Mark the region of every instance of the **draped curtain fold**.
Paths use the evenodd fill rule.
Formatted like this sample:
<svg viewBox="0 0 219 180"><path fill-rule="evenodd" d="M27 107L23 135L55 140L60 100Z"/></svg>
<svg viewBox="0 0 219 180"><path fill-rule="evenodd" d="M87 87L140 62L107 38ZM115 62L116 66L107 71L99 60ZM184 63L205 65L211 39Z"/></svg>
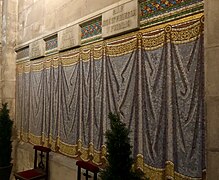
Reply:
<svg viewBox="0 0 219 180"><path fill-rule="evenodd" d="M130 137L133 148L133 154L136 159L136 166L141 169L152 179L161 179L165 178L174 179L202 179L202 172L205 168L205 146L204 93L204 85L203 24L198 20L182 26L167 26L157 31L145 32L144 30L91 46L62 53L35 61L18 63L17 67L16 124L20 133L20 137L23 141L50 146L54 150L73 157L79 156L85 160L91 160L95 163L100 165L105 162L106 148L104 144L105 140L104 133L109 127L109 120L107 116L109 112L116 112L120 114L122 120L131 131Z"/></svg>

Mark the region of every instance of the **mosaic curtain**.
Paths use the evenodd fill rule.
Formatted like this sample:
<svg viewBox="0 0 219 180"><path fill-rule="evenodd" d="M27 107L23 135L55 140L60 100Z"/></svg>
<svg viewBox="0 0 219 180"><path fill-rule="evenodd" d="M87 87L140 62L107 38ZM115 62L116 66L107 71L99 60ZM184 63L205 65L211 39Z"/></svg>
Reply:
<svg viewBox="0 0 219 180"><path fill-rule="evenodd" d="M204 149L205 133L204 108L204 85L203 22L199 19L182 24L162 26L156 30L142 30L102 42L65 52L38 60L18 63L17 68L16 123L21 140L35 144L42 144L46 146L50 146L53 150L72 157L79 157L85 160L90 160L99 165L105 162L106 151L104 133L109 127L109 120L107 116L109 112L119 112L123 121L131 131L131 142L133 146L133 154L136 159L136 166L144 171L152 180L167 179L202 179L202 172L205 168L205 153Z"/></svg>

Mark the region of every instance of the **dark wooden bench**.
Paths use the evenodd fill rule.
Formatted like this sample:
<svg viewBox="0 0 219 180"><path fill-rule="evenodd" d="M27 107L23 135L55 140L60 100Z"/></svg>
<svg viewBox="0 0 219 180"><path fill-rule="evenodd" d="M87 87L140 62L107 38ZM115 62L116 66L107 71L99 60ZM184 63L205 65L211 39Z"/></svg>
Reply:
<svg viewBox="0 0 219 180"><path fill-rule="evenodd" d="M31 169L15 173L14 175L16 180L41 180L43 179L48 180L49 173L48 168L49 170L49 153L51 150L51 149L46 147L40 146L34 146L33 149L35 150L34 161L34 165L33 169ZM45 161L43 160L45 157Z"/></svg>
<svg viewBox="0 0 219 180"><path fill-rule="evenodd" d="M88 174L88 172L92 172L94 174L94 178L92 179L97 180L97 175L99 171L100 171L98 167L88 162L82 161L80 160L76 162L77 167L78 165L77 180L81 180L81 168L86 170L86 174L85 172L84 175L86 178L86 180L89 180L87 179L92 177Z"/></svg>

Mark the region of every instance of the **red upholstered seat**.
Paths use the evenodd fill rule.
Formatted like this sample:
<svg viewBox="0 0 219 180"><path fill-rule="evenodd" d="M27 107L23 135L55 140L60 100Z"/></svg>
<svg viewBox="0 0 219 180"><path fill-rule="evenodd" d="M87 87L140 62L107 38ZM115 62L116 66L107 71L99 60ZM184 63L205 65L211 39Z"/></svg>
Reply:
<svg viewBox="0 0 219 180"><path fill-rule="evenodd" d="M31 169L29 170L17 173L17 177L21 178L25 178L29 180L37 178L41 178L45 177L46 174L40 170L36 169Z"/></svg>
<svg viewBox="0 0 219 180"><path fill-rule="evenodd" d="M40 146L34 146L33 149L35 150L34 161L34 167L33 169L25 170L27 171L18 172L14 174L16 180L43 180L41 179L48 180L49 178L49 153L51 150L51 149L46 147Z"/></svg>

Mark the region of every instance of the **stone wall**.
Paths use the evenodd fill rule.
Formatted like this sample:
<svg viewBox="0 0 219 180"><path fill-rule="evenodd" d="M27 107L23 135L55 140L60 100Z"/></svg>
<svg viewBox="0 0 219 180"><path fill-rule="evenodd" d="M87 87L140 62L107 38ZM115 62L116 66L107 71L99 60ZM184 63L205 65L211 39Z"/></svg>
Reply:
<svg viewBox="0 0 219 180"><path fill-rule="evenodd" d="M2 39L2 17L1 15L0 22L0 39ZM4 1L0 0L0 13L2 16L2 6L3 2ZM2 44L1 40L0 43L1 44Z"/></svg>
<svg viewBox="0 0 219 180"><path fill-rule="evenodd" d="M120 0L91 0L93 1L87 0L29 0L19 0L18 11L18 30L17 39L18 44L21 44L38 37L48 34L57 30L81 18L114 3Z"/></svg>
<svg viewBox="0 0 219 180"><path fill-rule="evenodd" d="M219 13L218 9L219 7L219 1L216 0L212 1L205 0L205 10L204 8L205 14L205 83L205 90L206 98L205 96L206 108L207 130L207 176L207 180L214 180L218 179L219 175L219 117L219 57L219 17L218 19Z"/></svg>
<svg viewBox="0 0 219 180"><path fill-rule="evenodd" d="M14 50L14 49L16 45L16 33L17 11L17 0L13 0L7 1L8 0L3 0L2 2L1 0L2 8L2 28L1 43L2 47L1 66L1 76L0 80L1 92L1 102L7 102L9 106L12 119L14 119L15 109L15 89L16 59L16 54Z"/></svg>
<svg viewBox="0 0 219 180"><path fill-rule="evenodd" d="M14 49L16 45L16 35L17 13L17 0L1 0L0 3L1 10L0 11L1 16L0 23L0 36L1 40L0 47L0 103L5 102L7 102L10 110L10 114L13 121L14 120L15 114L15 86L16 64L16 54L14 50ZM15 148L13 148L13 159L15 156L14 152ZM16 134L15 131L14 134Z"/></svg>

